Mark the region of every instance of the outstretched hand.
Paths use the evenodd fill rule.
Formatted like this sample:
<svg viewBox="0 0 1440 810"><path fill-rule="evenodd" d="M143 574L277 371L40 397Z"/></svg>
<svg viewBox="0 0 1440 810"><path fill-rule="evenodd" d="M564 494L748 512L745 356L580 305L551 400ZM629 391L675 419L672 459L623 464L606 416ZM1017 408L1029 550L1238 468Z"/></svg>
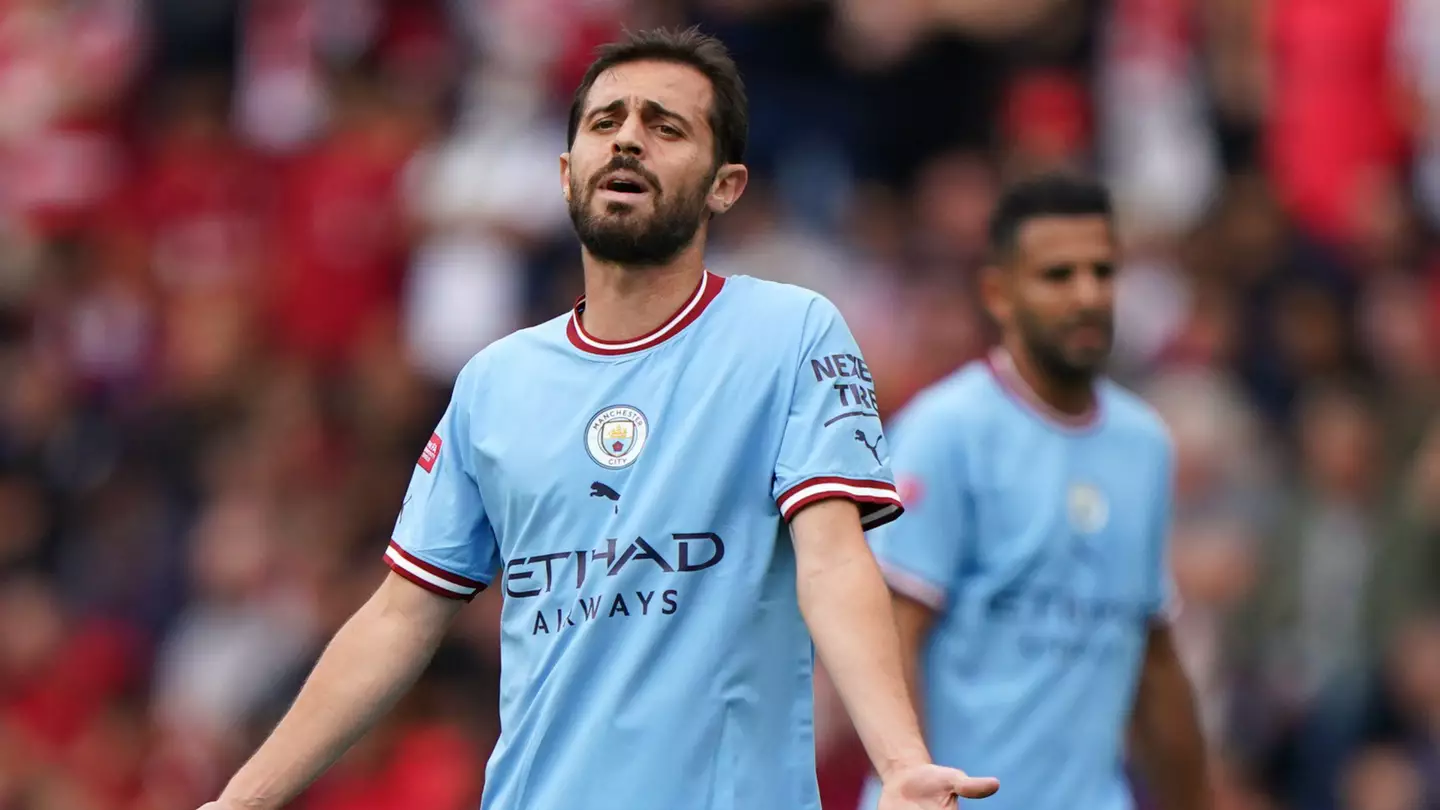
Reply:
<svg viewBox="0 0 1440 810"><path fill-rule="evenodd" d="M999 780L989 777L973 777L958 769L931 764L925 764L906 768L890 775L884 784L877 810L950 810L957 807L957 798L980 799L995 794L999 788Z"/></svg>

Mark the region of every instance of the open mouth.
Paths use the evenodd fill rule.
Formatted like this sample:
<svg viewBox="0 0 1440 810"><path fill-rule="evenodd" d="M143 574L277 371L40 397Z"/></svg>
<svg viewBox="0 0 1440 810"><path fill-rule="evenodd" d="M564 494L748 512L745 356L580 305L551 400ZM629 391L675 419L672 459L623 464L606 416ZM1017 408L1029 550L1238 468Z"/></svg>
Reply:
<svg viewBox="0 0 1440 810"><path fill-rule="evenodd" d="M602 182L600 188L603 190L622 195L642 195L648 193L650 189L647 183L640 178L625 174L613 175Z"/></svg>
<svg viewBox="0 0 1440 810"><path fill-rule="evenodd" d="M1103 326L1092 324L1085 324L1072 328L1069 332L1069 338L1083 345L1107 345L1111 337L1110 330Z"/></svg>

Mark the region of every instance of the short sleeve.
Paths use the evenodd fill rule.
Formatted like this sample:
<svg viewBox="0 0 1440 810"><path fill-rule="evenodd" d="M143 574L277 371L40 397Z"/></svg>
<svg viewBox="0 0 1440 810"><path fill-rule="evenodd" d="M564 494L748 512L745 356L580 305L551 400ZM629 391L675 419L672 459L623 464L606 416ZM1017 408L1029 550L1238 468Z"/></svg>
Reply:
<svg viewBox="0 0 1440 810"><path fill-rule="evenodd" d="M791 396L774 473L773 495L784 519L788 521L806 506L829 498L846 498L860 506L863 529L873 529L898 517L903 510L888 465L888 449L878 414L873 378L858 346L839 312L826 299L816 298L807 311Z"/></svg>
<svg viewBox="0 0 1440 810"><path fill-rule="evenodd" d="M446 597L469 600L488 585L498 567L499 553L493 530L487 517L472 463L472 443L468 405L472 392L466 368L459 377L449 405L417 461L384 559L392 570L420 586Z"/></svg>
<svg viewBox="0 0 1440 810"><path fill-rule="evenodd" d="M926 397L901 412L892 426L894 470L907 517L870 535L871 545L892 590L938 611L946 608L972 531L973 519L969 486L965 472L960 427L941 401Z"/></svg>
<svg viewBox="0 0 1440 810"><path fill-rule="evenodd" d="M1153 620L1166 621L1172 618L1179 609L1179 600L1172 574L1170 548L1173 513L1174 468L1173 448L1167 439L1157 477L1150 535L1150 550L1149 591L1147 595L1148 609Z"/></svg>

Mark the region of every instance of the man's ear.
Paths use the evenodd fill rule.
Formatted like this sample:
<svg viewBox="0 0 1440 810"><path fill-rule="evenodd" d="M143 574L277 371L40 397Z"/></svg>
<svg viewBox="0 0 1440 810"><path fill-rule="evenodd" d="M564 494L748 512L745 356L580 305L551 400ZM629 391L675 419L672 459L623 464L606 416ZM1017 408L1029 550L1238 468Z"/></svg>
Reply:
<svg viewBox="0 0 1440 810"><path fill-rule="evenodd" d="M571 201L570 164L570 156L567 151L560 156L560 177L562 185L562 194L567 204Z"/></svg>
<svg viewBox="0 0 1440 810"><path fill-rule="evenodd" d="M1012 315L1013 305L1011 269L993 263L987 265L981 272L980 283L981 300L987 312L1002 327L1009 323Z"/></svg>
<svg viewBox="0 0 1440 810"><path fill-rule="evenodd" d="M717 172L707 199L707 206L712 214L719 214L728 211L738 202L748 183L748 168L741 164L724 164Z"/></svg>

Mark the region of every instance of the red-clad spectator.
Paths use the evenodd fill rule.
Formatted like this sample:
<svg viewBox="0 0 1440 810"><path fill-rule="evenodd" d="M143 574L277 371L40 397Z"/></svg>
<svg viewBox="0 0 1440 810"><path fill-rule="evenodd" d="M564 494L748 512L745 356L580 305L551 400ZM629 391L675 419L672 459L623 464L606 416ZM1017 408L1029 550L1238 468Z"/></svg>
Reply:
<svg viewBox="0 0 1440 810"><path fill-rule="evenodd" d="M222 78L180 82L164 92L154 137L145 145L135 178L116 206L117 223L137 244L162 287L172 292L202 288L233 293L253 288L255 272L261 262L267 211L271 196L271 167L245 147L227 128L226 94Z"/></svg>
<svg viewBox="0 0 1440 810"><path fill-rule="evenodd" d="M1358 216L1387 178L1398 170L1405 146L1398 115L1398 83L1392 51L1394 0L1275 0L1269 4L1268 32L1270 49L1272 94L1267 147L1269 168L1283 206L1304 228L1329 241L1348 242L1360 225Z"/></svg>
<svg viewBox="0 0 1440 810"><path fill-rule="evenodd" d="M158 326L164 342L158 346L158 374L174 379L180 366L194 367L184 359L206 351L226 319L251 324L260 303L274 183L270 164L249 150L227 127L225 87L221 78L198 77L157 90L159 116L139 149L136 175L109 209L103 242L106 261L147 289L156 304ZM209 335L197 341L188 326L203 311Z"/></svg>
<svg viewBox="0 0 1440 810"><path fill-rule="evenodd" d="M63 616L53 594L39 581L20 579L0 590L0 615L7 617L0 635L0 714L22 746L42 761L59 759L100 716L108 702L126 689L137 674L141 644L131 628L99 618L73 625Z"/></svg>
<svg viewBox="0 0 1440 810"><path fill-rule="evenodd" d="M6 0L0 3L0 128L0 222L10 217L32 232L48 234L83 224L117 187L124 169L124 157L116 132L118 104L140 57L139 4L131 0L110 0L81 4L42 2L38 0Z"/></svg>
<svg viewBox="0 0 1440 810"><path fill-rule="evenodd" d="M406 261L408 242L398 192L399 174L417 147L416 128L390 104L380 83L353 75L341 79L335 128L315 149L297 159L286 174L277 207L272 303L280 345L304 358L323 364L345 360L356 340L378 317L393 313Z"/></svg>
<svg viewBox="0 0 1440 810"><path fill-rule="evenodd" d="M300 810L409 810L422 807L432 810L471 810L478 802L481 784L479 762L483 761L483 754L471 739L450 725L417 723L394 729L392 746L384 743L385 733L373 735L369 742L356 749L349 763L342 764L312 790L300 804Z"/></svg>

